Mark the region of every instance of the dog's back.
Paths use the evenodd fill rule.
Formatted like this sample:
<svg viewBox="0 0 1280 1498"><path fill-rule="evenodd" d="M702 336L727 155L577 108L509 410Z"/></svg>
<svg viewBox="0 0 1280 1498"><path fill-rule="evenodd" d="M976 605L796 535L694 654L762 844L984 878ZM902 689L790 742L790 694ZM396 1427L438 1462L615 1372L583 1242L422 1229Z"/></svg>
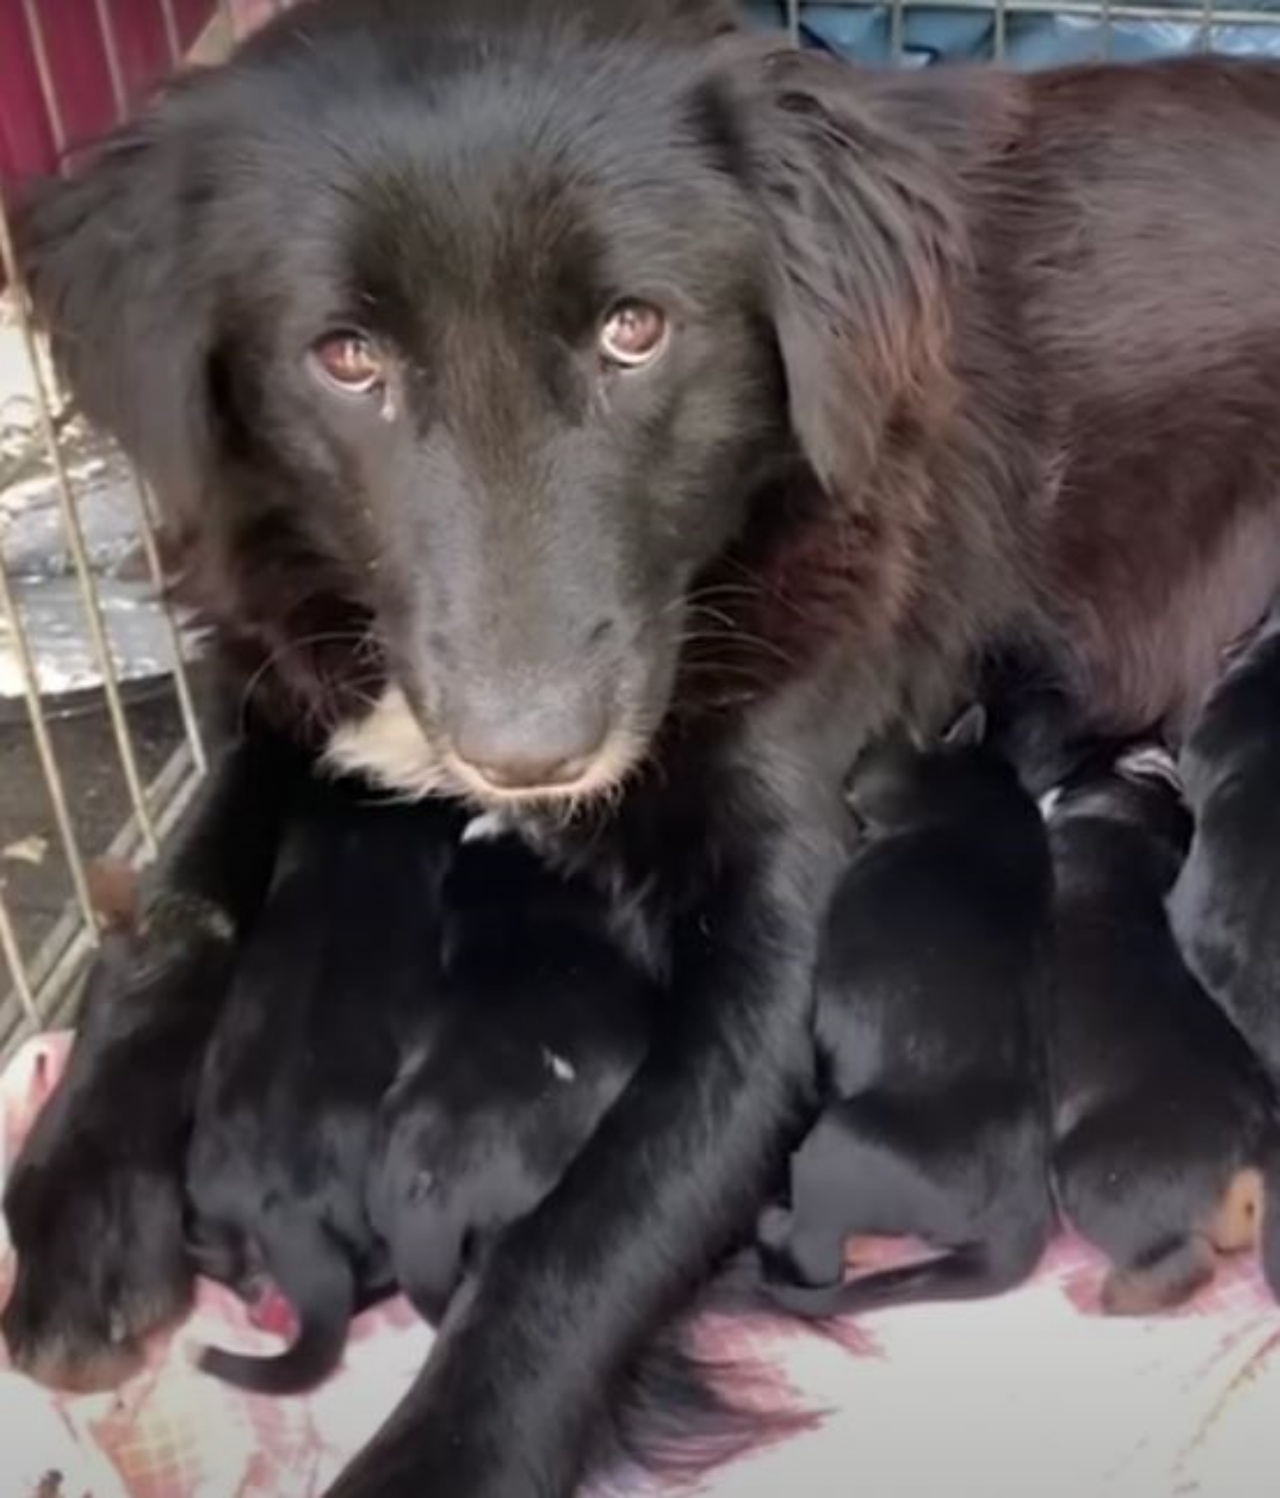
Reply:
<svg viewBox="0 0 1280 1498"><path fill-rule="evenodd" d="M263 1276L277 1286L299 1315L299 1339L290 1351L275 1359L242 1358L213 1348L205 1354L205 1368L242 1386L279 1392L307 1387L330 1371L341 1352L359 1289L388 1278L365 1211L363 1192L378 1108L420 1013L432 1004L438 983L439 888L456 840L459 819L446 807L369 806L355 787L320 786L286 842L280 875L241 968L206 1062L188 1168L195 1251L232 1280Z"/></svg>
<svg viewBox="0 0 1280 1498"><path fill-rule="evenodd" d="M1179 1303L1213 1273L1214 1250L1249 1247L1256 1239L1274 1136L1270 1091L1248 1047L1184 964L1169 924L1164 901L1180 870L1192 824L1169 761L1148 754L1090 768L1061 790L1049 815L1057 890L1057 949L1048 1036L1057 1187L1064 1214L1112 1260L1102 1299L1112 1312L1144 1312Z"/></svg>

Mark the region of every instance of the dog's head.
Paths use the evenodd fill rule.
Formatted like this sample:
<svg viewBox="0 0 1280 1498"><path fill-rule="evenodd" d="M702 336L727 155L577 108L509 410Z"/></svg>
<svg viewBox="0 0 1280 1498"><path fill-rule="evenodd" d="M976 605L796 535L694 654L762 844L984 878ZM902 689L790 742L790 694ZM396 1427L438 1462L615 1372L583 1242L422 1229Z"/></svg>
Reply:
<svg viewBox="0 0 1280 1498"><path fill-rule="evenodd" d="M940 364L942 284L960 250L935 160L837 65L725 31L719 0L594 6L581 0L470 5L319 0L250 44L229 67L182 83L71 179L36 192L19 220L19 257L64 375L88 414L115 432L155 485L171 529L184 539L207 606L232 631L255 639L322 722L334 759L415 794L446 786L488 802L580 798L618 783L643 754L670 705L696 580L746 526L763 481L802 456L832 496L856 507L888 426L910 422L910 400Z"/></svg>

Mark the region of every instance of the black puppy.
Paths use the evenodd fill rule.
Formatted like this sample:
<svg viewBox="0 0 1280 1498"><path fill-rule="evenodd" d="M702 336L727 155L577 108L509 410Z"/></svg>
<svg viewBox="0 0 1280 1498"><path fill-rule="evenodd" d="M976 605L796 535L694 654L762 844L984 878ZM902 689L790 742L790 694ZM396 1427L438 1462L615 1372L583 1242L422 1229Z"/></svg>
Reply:
<svg viewBox="0 0 1280 1498"><path fill-rule="evenodd" d="M1280 610L1277 606L1225 669L1207 700L1180 754L1180 769L1196 823L1190 850L1169 902L1174 931L1193 972L1234 1021L1262 1061L1274 1085L1280 1083L1280 729Z"/></svg>
<svg viewBox="0 0 1280 1498"><path fill-rule="evenodd" d="M14 1365L45 1383L82 1390L113 1386L140 1366L146 1337L181 1315L189 1301L194 1274L183 1245L183 1168L199 1064L238 951L271 876L278 832L290 800L284 788L296 774L297 756L272 737L253 733L224 751L205 780L179 838L156 874L142 881L139 906L105 935L87 980L68 1066L15 1161L4 1196L4 1210L17 1259L17 1277L0 1323Z"/></svg>
<svg viewBox="0 0 1280 1498"><path fill-rule="evenodd" d="M393 1079L419 1012L433 1003L438 981L440 885L462 823L457 811L438 803L377 806L356 783L315 786L282 848L280 872L256 934L239 967L204 1068L188 1165L192 1254L211 1274L244 1288L270 1283L296 1311L299 1329L295 1344L280 1356L260 1358L206 1348L200 1366L242 1388L275 1393L298 1392L319 1383L339 1362L359 1294L392 1288L389 1267L368 1222L363 1195L379 1102Z"/></svg>
<svg viewBox="0 0 1280 1498"><path fill-rule="evenodd" d="M1170 757L1154 745L1082 769L1055 794L1047 810L1057 890L1057 955L1048 1031L1055 1142L1052 1166L1063 1215L1112 1260L1101 1298L1109 1313L1143 1314L1178 1305L1213 1277L1217 1252L1253 1247L1261 1224L1265 1181L1277 1143L1272 1092L1245 1041L1189 972L1173 938L1164 902L1182 864L1193 826Z"/></svg>
<svg viewBox="0 0 1280 1498"><path fill-rule="evenodd" d="M659 990L624 953L607 925L607 903L589 883L550 872L526 844L490 817L473 823L445 882L442 919L444 986L441 1002L426 1015L414 1052L385 1100L369 1194L370 1218L390 1247L397 1280L424 1318L438 1323L467 1266L498 1230L532 1211L562 1176L645 1056Z"/></svg>
<svg viewBox="0 0 1280 1498"><path fill-rule="evenodd" d="M1020 1281L1033 1270L1054 1224L1047 1175L1046 1117L1035 1018L1050 928L1051 882L1045 833L1037 808L1006 759L981 746L983 711L970 708L933 752L920 753L901 743L885 744L862 756L850 786L850 802L864 837L831 905L816 975L816 1034L825 1110L791 1161L791 1211L773 1207L761 1218L760 1239L774 1299L797 1314L826 1315L919 1300L992 1295ZM854 1234L915 1236L944 1251L924 1261L844 1281L846 1239Z"/></svg>
<svg viewBox="0 0 1280 1498"><path fill-rule="evenodd" d="M535 1210L560 1181L646 1056L664 993L610 927L610 905L590 880L559 874L492 813L470 823L444 880L441 901L442 988L424 1013L405 1065L383 1102L367 1197L370 1220L390 1250L396 1280L426 1320L440 1323L502 1231L519 1220L536 1234ZM683 1487L712 1466L806 1427L810 1417L773 1395L767 1412L738 1396L759 1381L751 1364L696 1352L684 1315L651 1335L640 1357L611 1391L608 1419L592 1434L589 1469L618 1478L629 1472Z"/></svg>

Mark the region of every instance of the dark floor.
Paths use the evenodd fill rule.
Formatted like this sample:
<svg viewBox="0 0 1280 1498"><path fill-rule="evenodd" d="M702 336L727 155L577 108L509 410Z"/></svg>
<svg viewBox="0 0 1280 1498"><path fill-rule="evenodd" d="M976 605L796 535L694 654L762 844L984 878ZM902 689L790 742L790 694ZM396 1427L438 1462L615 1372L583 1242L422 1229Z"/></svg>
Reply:
<svg viewBox="0 0 1280 1498"><path fill-rule="evenodd" d="M31 730L25 721L0 722L0 874L25 958L30 961L71 898L72 888ZM130 807L108 714L99 706L51 720L51 732L82 854L88 859L103 852L128 818ZM142 778L149 784L182 740L181 723L171 689L130 704L127 711ZM7 986L0 973L0 1003Z"/></svg>

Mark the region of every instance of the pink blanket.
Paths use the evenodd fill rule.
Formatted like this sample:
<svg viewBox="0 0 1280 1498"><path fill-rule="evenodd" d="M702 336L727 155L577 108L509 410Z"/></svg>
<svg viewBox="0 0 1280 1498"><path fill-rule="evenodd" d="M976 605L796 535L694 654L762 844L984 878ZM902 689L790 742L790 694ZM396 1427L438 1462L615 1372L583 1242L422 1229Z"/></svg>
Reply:
<svg viewBox="0 0 1280 1498"><path fill-rule="evenodd" d="M977 1305L910 1309L864 1318L855 1353L807 1336L752 1333L752 1352L782 1372L805 1405L830 1411L814 1431L719 1473L707 1490L722 1498L845 1498L942 1498L943 1494L1005 1498L1263 1498L1280 1472L1280 1316L1249 1261L1225 1268L1211 1292L1181 1314L1148 1321L1107 1320L1096 1312L1098 1265L1082 1245L1058 1243L1033 1282L1015 1294ZM271 1338L251 1327L233 1296L206 1285L188 1322L154 1351L148 1369L115 1394L57 1398L0 1365L0 1498L35 1498L41 1477L52 1469L62 1473L61 1498L306 1498L319 1493L395 1402L425 1357L431 1337L402 1302L393 1302L359 1319L341 1373L311 1397L273 1400L235 1394L193 1369L190 1352L205 1341L266 1350ZM0 1178L66 1055L65 1036L30 1041L0 1075ZM0 1301L7 1281L8 1259L0 1255Z"/></svg>

